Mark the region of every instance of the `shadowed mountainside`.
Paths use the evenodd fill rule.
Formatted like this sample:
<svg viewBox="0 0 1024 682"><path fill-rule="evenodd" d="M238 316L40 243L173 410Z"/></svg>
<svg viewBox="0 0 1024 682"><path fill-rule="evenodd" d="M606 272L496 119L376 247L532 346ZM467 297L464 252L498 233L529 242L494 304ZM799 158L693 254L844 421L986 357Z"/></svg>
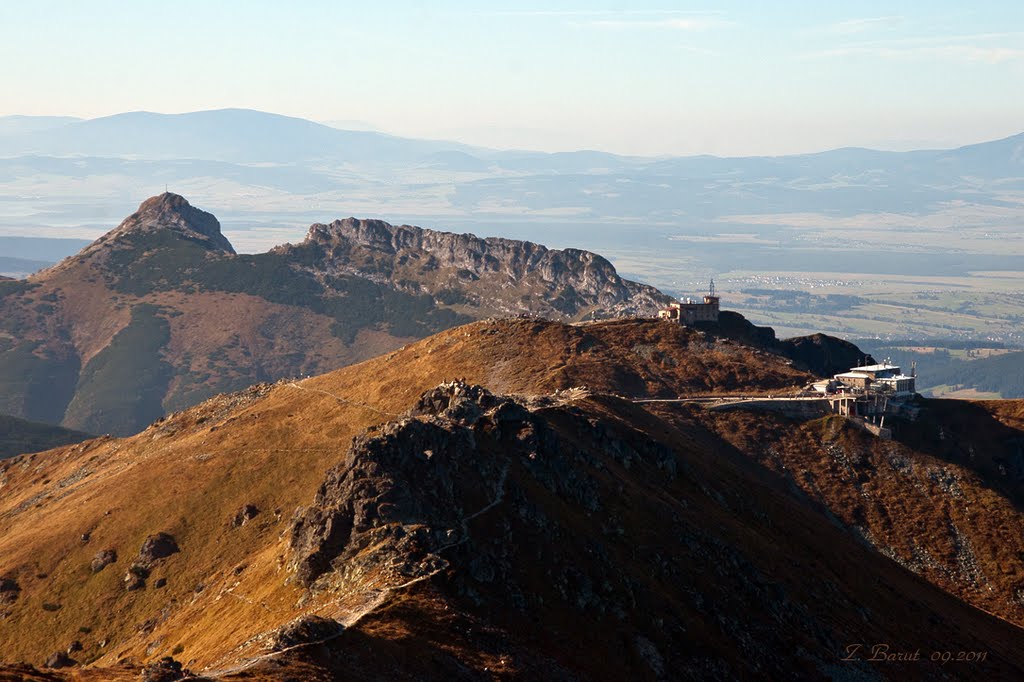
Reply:
<svg viewBox="0 0 1024 682"><path fill-rule="evenodd" d="M35 423L4 415L0 415L0 459L16 455L48 450L63 445L73 444L94 437L88 434L46 424Z"/></svg>
<svg viewBox="0 0 1024 682"><path fill-rule="evenodd" d="M750 458L785 477L802 496L825 509L836 522L891 559L962 599L1024 626L1024 456L1024 404L1020 401L991 401L921 400L921 417L915 421L893 420L888 424L895 434L893 440L880 440L848 425L844 419L835 416L799 422L779 415L732 412L704 412L677 406L655 405L651 408L669 421L684 413L686 420L695 417Z"/></svg>

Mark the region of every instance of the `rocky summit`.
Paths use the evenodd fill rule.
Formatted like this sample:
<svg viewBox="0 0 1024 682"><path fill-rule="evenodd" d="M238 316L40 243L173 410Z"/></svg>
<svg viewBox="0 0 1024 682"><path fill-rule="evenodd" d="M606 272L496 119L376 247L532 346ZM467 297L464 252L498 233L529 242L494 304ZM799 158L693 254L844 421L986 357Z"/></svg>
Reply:
<svg viewBox="0 0 1024 682"><path fill-rule="evenodd" d="M113 247L131 248L135 238L166 232L200 245L210 250L233 254L235 250L226 237L222 234L220 224L214 215L194 207L182 196L168 192L148 199L141 204L136 212L126 218L123 222L73 258L80 259Z"/></svg>
<svg viewBox="0 0 1024 682"><path fill-rule="evenodd" d="M445 679L1019 679L1024 632L1018 594L1024 570L1024 517L1018 500L1022 406L917 400L918 417L893 419L891 440L882 440L834 414L721 407L737 394L793 396L813 375L779 350L653 320L613 320L574 325L536 319L475 321L316 378L257 385L169 415L129 439L102 438L0 463L0 679L48 680L209 679L224 680Z"/></svg>

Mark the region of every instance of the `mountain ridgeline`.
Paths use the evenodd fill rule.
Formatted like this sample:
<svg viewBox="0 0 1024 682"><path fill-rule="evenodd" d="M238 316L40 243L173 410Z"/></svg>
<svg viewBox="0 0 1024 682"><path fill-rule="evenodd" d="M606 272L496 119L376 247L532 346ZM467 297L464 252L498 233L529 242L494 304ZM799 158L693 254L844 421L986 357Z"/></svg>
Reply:
<svg viewBox="0 0 1024 682"><path fill-rule="evenodd" d="M147 200L117 227L75 255L24 280L0 280L0 413L97 433L132 434L168 412L186 407L216 394L283 377L320 373L385 352L443 329L487 316L525 314L568 320L651 314L670 298L651 287L621 279L608 261L593 253L571 249L557 251L533 243L453 234L406 226L395 227L381 221L349 219L312 227L306 240L253 255L236 254L213 215L193 207L181 196L168 193Z"/></svg>

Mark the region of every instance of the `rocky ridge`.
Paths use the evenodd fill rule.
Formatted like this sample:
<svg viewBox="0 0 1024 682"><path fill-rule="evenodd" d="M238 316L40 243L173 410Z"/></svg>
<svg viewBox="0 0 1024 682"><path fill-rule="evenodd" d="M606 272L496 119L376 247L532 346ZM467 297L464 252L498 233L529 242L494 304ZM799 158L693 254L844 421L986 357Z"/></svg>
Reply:
<svg viewBox="0 0 1024 682"><path fill-rule="evenodd" d="M146 199L133 214L127 217L116 227L85 248L78 254L69 258L50 269L34 275L37 279L51 271L65 268L74 262L98 257L104 262L106 253L112 249L131 249L133 240L170 232L213 253L236 254L235 250L228 239L222 234L220 223L214 215L192 206L182 195L166 192Z"/></svg>
<svg viewBox="0 0 1024 682"><path fill-rule="evenodd" d="M545 305L552 306L554 315L570 319L583 314L589 317L654 316L657 310L673 299L652 287L623 279L606 259L592 252L576 249L553 250L531 242L437 231L409 225L394 226L383 221L348 218L330 223L311 225L303 246L314 246L322 253L327 272L347 273L398 286L410 286L419 291L442 297L453 290L466 290L464 296L475 305L503 313L538 312ZM530 299L510 299L505 291L511 288L519 296L528 291Z"/></svg>

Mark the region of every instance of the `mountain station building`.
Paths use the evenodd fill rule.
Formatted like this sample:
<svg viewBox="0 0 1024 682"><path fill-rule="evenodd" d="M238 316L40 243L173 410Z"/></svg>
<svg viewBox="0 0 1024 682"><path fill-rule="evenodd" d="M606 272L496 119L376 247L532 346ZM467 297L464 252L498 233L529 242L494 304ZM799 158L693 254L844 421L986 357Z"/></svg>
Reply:
<svg viewBox="0 0 1024 682"><path fill-rule="evenodd" d="M887 360L883 363L853 368L846 372L836 374L824 392L838 392L843 391L868 394L872 393L888 395L894 397L912 397L916 391L916 368L911 370L910 376L903 374L901 368Z"/></svg>
<svg viewBox="0 0 1024 682"><path fill-rule="evenodd" d="M720 299L715 292L713 278L710 283L709 292L703 298L703 302L698 302L688 298L680 301L671 303L658 311L658 319L685 325L692 325L698 322L719 322L719 303Z"/></svg>

